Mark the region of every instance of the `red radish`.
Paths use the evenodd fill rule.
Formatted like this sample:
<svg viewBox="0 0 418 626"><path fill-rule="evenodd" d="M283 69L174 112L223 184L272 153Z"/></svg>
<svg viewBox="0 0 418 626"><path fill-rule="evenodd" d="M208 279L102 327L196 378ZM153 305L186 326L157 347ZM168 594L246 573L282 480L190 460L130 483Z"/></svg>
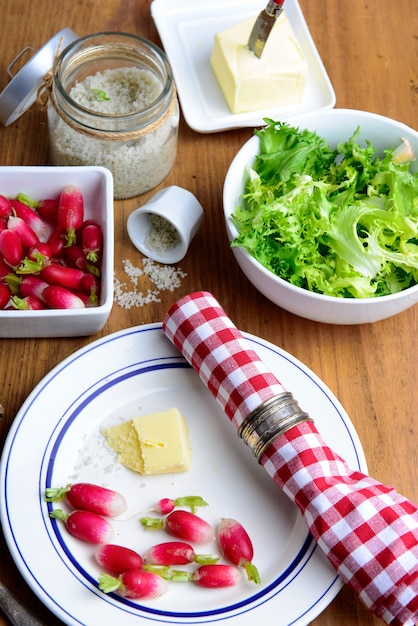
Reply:
<svg viewBox="0 0 418 626"><path fill-rule="evenodd" d="M7 284L0 282L0 309L4 309L8 304L11 296L11 291Z"/></svg>
<svg viewBox="0 0 418 626"><path fill-rule="evenodd" d="M42 218L51 224L56 225L57 221L58 199L43 199L38 202L37 211Z"/></svg>
<svg viewBox="0 0 418 626"><path fill-rule="evenodd" d="M177 507L189 507L194 514L197 508L204 506L208 506L208 503L203 500L200 496L185 496L183 497L179 497L175 499L165 498L159 500L153 508L157 512L164 515L169 513L173 511Z"/></svg>
<svg viewBox="0 0 418 626"><path fill-rule="evenodd" d="M0 195L0 217L3 218L8 218L12 213L12 207L10 201L6 196Z"/></svg>
<svg viewBox="0 0 418 626"><path fill-rule="evenodd" d="M124 597L134 599L155 599L167 592L168 586L167 582L157 574L139 569L133 569L125 572L117 578L112 577L107 574L101 574L98 579L99 583L99 589L106 593L115 592Z"/></svg>
<svg viewBox="0 0 418 626"><path fill-rule="evenodd" d="M81 279L80 289L89 296L89 300L93 303L97 303L100 292L100 282L98 278L90 273L86 273L82 280Z"/></svg>
<svg viewBox="0 0 418 626"><path fill-rule="evenodd" d="M39 242L28 250L26 258L21 262L16 271L19 274L37 274L51 262L51 253L49 245L47 243Z"/></svg>
<svg viewBox="0 0 418 626"><path fill-rule="evenodd" d="M68 185L61 193L58 204L57 215L57 225L65 229L67 234L67 241L66 245L69 246L76 244L76 232L83 225L84 217L84 202L82 194L79 188L74 185Z"/></svg>
<svg viewBox="0 0 418 626"><path fill-rule="evenodd" d="M148 563L156 565L162 565L166 566L192 563L207 564L216 563L219 559L218 555L204 554L196 554L193 548L190 544L182 542L173 541L171 542L164 542L153 546L147 550L144 556L144 560Z"/></svg>
<svg viewBox="0 0 418 626"><path fill-rule="evenodd" d="M22 297L34 296L38 298L42 299L42 295L45 289L49 286L47 282L43 280L36 276L32 276L24 276L18 279L19 290Z"/></svg>
<svg viewBox="0 0 418 626"><path fill-rule="evenodd" d="M65 261L68 265L68 266L87 271L89 264L80 245L74 244L74 245L65 249L64 255Z"/></svg>
<svg viewBox="0 0 418 626"><path fill-rule="evenodd" d="M114 535L114 530L110 523L103 517L93 512L82 510L75 510L68 514L59 509L55 509L50 513L50 517L64 522L69 533L75 537L89 543L100 544L111 543Z"/></svg>
<svg viewBox="0 0 418 626"><path fill-rule="evenodd" d="M82 279L85 275L85 272L76 268L72 268L61 265L57 263L53 263L44 268L39 274L41 278L50 284L57 285L73 290L77 290L81 289L81 283Z"/></svg>
<svg viewBox="0 0 418 626"><path fill-rule="evenodd" d="M38 243L29 249L27 253L28 258L32 260L37 260L35 256L41 254L43 257L45 262L51 260L52 256L51 248L47 242L38 242Z"/></svg>
<svg viewBox="0 0 418 626"><path fill-rule="evenodd" d="M191 574L191 580L201 587L214 588L218 588L232 586L236 585L241 579L241 574L238 568L230 565L220 564L210 564L201 566Z"/></svg>
<svg viewBox="0 0 418 626"><path fill-rule="evenodd" d="M140 519L141 524L148 529L164 529L172 535L180 539L198 544L204 544L209 542L214 539L214 530L210 524L195 514L184 510L174 510L165 518L159 518L145 517Z"/></svg>
<svg viewBox="0 0 418 626"><path fill-rule="evenodd" d="M82 228L81 235L82 248L85 256L88 261L95 264L101 257L103 238L101 228L96 224L90 223Z"/></svg>
<svg viewBox="0 0 418 626"><path fill-rule="evenodd" d="M15 216L10 216L7 223L7 228L18 234L21 240L22 244L25 248L29 248L36 245L39 240L36 234L31 228L22 218Z"/></svg>
<svg viewBox="0 0 418 626"><path fill-rule="evenodd" d="M163 566L145 564L143 570L157 574L167 580L178 582L193 582L202 587L211 588L219 588L233 586L237 584L242 578L240 570L236 567L232 565L220 564L210 564L202 565L194 571L190 572L183 570L178 570Z"/></svg>
<svg viewBox="0 0 418 626"><path fill-rule="evenodd" d="M49 308L58 309L77 309L86 308L83 300L67 288L56 285L49 285L43 290L41 299Z"/></svg>
<svg viewBox="0 0 418 626"><path fill-rule="evenodd" d="M94 284L96 292L97 291L100 275L100 271L98 267L89 262L85 256L81 246L76 244L68 248L65 248L64 261L70 267L76 268L84 271L87 275L82 281L81 287L89 293L92 290L89 282L91 279L87 277L90 274L95 277Z"/></svg>
<svg viewBox="0 0 418 626"><path fill-rule="evenodd" d="M3 278L10 274L11 269L9 265L5 263L5 262L1 256L0 257L0 278Z"/></svg>
<svg viewBox="0 0 418 626"><path fill-rule="evenodd" d="M10 266L15 267L21 262L24 257L23 245L19 236L16 232L7 229L0 232L0 253L3 258Z"/></svg>
<svg viewBox="0 0 418 626"><path fill-rule="evenodd" d="M125 498L119 493L113 490L91 483L75 483L61 488L47 488L45 492L45 500L48 502L58 502L65 499L70 506L76 509L88 510L104 516L115 517L123 513L127 510L127 504Z"/></svg>
<svg viewBox="0 0 418 626"><path fill-rule="evenodd" d="M89 219L84 220L83 224L83 228L89 225L92 225L99 226L98 222L94 219L89 218Z"/></svg>
<svg viewBox="0 0 418 626"><path fill-rule="evenodd" d="M19 217L25 221L36 234L39 240L45 242L48 240L52 232L52 226L42 219L42 217L36 213L37 212L27 205L15 198L10 200L15 215Z"/></svg>
<svg viewBox="0 0 418 626"><path fill-rule="evenodd" d="M143 563L143 559L138 553L131 549L126 547L113 544L101 544L96 550L94 555L97 562L109 573L115 576L119 576L124 572L133 569L142 569Z"/></svg>
<svg viewBox="0 0 418 626"><path fill-rule="evenodd" d="M245 568L246 573L249 581L253 581L258 585L261 581L257 568L252 563L254 552L252 543L248 534L242 525L236 520L229 518L222 518L217 530L217 538L223 556L234 565Z"/></svg>
<svg viewBox="0 0 418 626"><path fill-rule="evenodd" d="M34 296L28 296L24 298L20 298L17 296L12 296L11 303L13 308L19 310L42 310L46 308L42 301Z"/></svg>
<svg viewBox="0 0 418 626"><path fill-rule="evenodd" d="M60 258L64 256L66 241L66 231L60 227L56 227L51 234L48 240L48 244L51 250L51 255L56 258Z"/></svg>
<svg viewBox="0 0 418 626"><path fill-rule="evenodd" d="M1 218L0 216L0 232L4 230L6 230L7 226L7 219L9 218Z"/></svg>
<svg viewBox="0 0 418 626"><path fill-rule="evenodd" d="M82 300L86 308L96 307L99 304L97 296L92 295L91 297L87 294L83 292L77 291L73 291L74 295L75 295Z"/></svg>

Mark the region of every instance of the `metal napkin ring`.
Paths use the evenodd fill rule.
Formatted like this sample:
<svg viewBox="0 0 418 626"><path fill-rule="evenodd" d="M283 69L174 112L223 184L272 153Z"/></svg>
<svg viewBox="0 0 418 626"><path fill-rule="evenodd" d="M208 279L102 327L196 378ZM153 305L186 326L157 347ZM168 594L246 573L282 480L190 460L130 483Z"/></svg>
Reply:
<svg viewBox="0 0 418 626"><path fill-rule="evenodd" d="M259 462L268 446L279 436L295 425L305 421L314 421L306 412L302 411L291 392L286 391L276 395L264 402L250 413L243 421L238 430L238 434L250 448Z"/></svg>

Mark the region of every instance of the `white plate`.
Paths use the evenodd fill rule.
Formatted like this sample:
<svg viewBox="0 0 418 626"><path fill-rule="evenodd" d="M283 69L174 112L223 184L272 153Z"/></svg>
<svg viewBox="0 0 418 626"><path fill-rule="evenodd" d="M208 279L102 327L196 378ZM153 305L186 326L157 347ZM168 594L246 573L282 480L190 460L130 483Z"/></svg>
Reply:
<svg viewBox="0 0 418 626"><path fill-rule="evenodd" d="M257 14L266 6L266 0L213 0L200 4L194 0L152 0L151 11L165 51L171 64L185 120L190 127L198 132L207 133L242 127L263 126L265 117L276 119L289 115L322 108L332 108L335 104L335 93L321 59L316 48L297 0L287 0L284 9L304 54L308 65L307 84L302 102L296 105L279 107L232 115L210 65L210 58L212 51L214 34L236 23Z"/></svg>
<svg viewBox="0 0 418 626"><path fill-rule="evenodd" d="M40 598L65 624L91 626L116 623L120 626L139 624L209 624L223 621L232 626L249 626L270 622L274 612L276 626L305 625L322 612L340 590L342 583L309 534L299 512L268 476L239 437L210 393L162 332L160 323L123 330L94 342L67 358L41 381L24 403L11 428L2 454L0 499L3 530L12 555L26 581ZM233 588L218 590L201 589L191 583L171 583L167 594L155 601L135 602L99 592L96 582L100 569L93 560L94 547L69 536L64 526L49 516L51 505L42 501L46 486L62 486L77 480L93 481L120 491L128 500L129 512L113 523L118 534L117 542L144 552L146 548L164 539L164 531L145 531L138 521L162 497L175 497L192 494L201 496L210 504L198 512L214 525L221 517L232 517L241 521L253 539L256 564L263 579L260 587L244 580ZM145 478L119 466L104 444L100 431L103 426L144 413L166 409L174 405L184 414L189 427L193 458L191 471ZM335 397L309 369L284 351L254 336L246 335L253 347L311 415L330 445L355 468L366 471L363 452L352 423ZM210 544L196 551L213 553L217 546Z"/></svg>

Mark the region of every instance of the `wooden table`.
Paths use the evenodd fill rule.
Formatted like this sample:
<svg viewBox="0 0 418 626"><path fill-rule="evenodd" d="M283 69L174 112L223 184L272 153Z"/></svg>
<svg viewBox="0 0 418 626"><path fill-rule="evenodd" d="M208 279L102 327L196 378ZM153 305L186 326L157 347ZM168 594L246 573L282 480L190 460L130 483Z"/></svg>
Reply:
<svg viewBox="0 0 418 626"><path fill-rule="evenodd" d="M212 291L239 328L273 342L298 358L314 371L337 396L350 416L362 441L371 475L416 501L418 496L417 421L417 307L384 321L370 325L338 326L317 323L297 317L273 305L250 285L235 263L226 238L222 209L222 185L229 163L239 148L252 134L251 128L206 135L195 133L182 121L180 129L178 159L168 178L160 185L177 184L193 192L205 208L205 220L186 257L179 265L186 275L175 292L160 291L160 301L127 310L115 303L109 320L102 332L93 337L21 340L0 339L1 401L5 414L0 418L1 446L20 406L37 383L60 361L92 340L127 327L161 320L170 305L182 295L201 288ZM389 116L414 127L418 119L418 6L415 0L300 0L308 25L336 92L338 107L362 109ZM159 39L150 14L150 0L108 0L98 3L88 0L62 0L58 2L1 0L2 36L0 40L0 90L8 83L7 66L26 45L37 49L64 27L70 27L80 36L99 31L116 30L139 34L159 44ZM0 128L0 161L2 165L41 165L48 162L48 144L45 114L35 106L12 125ZM349 589L344 588L327 609L312 622L316 626L371 626L381 622L369 614ZM116 277L126 280L121 261L128 258L134 266L141 266L141 256L132 246L126 233L126 220L131 211L150 197L154 191L141 197L115 203ZM12 560L2 536L0 540L0 578L50 626L60 624L25 584ZM151 286L143 276L139 288L145 290ZM8 623L0 616L0 626Z"/></svg>

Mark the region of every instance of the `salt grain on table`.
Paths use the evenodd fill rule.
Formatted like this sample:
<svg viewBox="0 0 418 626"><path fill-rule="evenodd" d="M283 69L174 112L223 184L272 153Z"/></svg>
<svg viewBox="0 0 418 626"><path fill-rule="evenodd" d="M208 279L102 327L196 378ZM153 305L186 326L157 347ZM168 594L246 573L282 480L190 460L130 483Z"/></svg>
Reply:
<svg viewBox="0 0 418 626"><path fill-rule="evenodd" d="M181 279L187 276L181 269L166 265L161 265L148 258L142 258L143 268L136 267L127 259L123 260L123 269L129 278L130 286L125 282L121 282L115 275L114 280L114 302L118 304L121 308L130 309L133 307L141 307L153 302L161 302L159 295L161 291L168 291L172 292L181 286ZM155 289L148 289L145 293L137 289L138 278L142 276L147 276L150 281L155 287Z"/></svg>

